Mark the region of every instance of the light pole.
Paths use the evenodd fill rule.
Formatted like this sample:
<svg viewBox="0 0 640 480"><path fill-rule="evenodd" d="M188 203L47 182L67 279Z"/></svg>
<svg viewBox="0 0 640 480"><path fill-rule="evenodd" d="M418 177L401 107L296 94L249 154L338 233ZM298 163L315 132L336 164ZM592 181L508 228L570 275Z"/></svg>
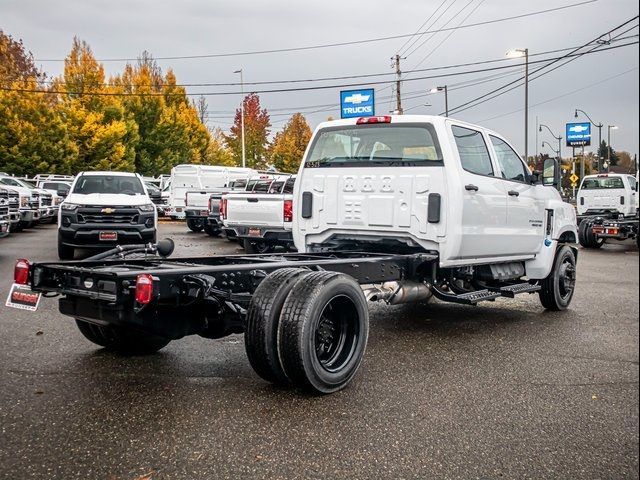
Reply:
<svg viewBox="0 0 640 480"><path fill-rule="evenodd" d="M445 116L447 117L449 116L448 99L448 88L445 84L445 86L441 86L435 87L430 90L430 93L444 92L445 100Z"/></svg>
<svg viewBox="0 0 640 480"><path fill-rule="evenodd" d="M600 173L602 169L602 161L603 159L600 154L600 150L602 141L602 130L603 124L601 123L596 124L584 110L579 109L575 109L574 117L578 119L578 112L580 112L586 116L590 123L594 126L598 128L599 132L597 153L598 157L598 173Z"/></svg>
<svg viewBox="0 0 640 480"><path fill-rule="evenodd" d="M619 129L619 127L615 125L608 125L608 131L607 152L607 172L611 164L611 130L615 130Z"/></svg>
<svg viewBox="0 0 640 480"><path fill-rule="evenodd" d="M561 159L561 144L562 136L556 136L553 132L548 126L544 124L540 124L539 127L539 131L542 132L542 127L545 127L553 137L557 140L558 140L558 146L557 155L560 161Z"/></svg>
<svg viewBox="0 0 640 480"><path fill-rule="evenodd" d="M559 159L560 155L560 153L553 148L552 145L545 141L542 142L542 146L544 149L545 145L549 147L551 151L553 151Z"/></svg>
<svg viewBox="0 0 640 480"><path fill-rule="evenodd" d="M244 113L244 98L243 75L243 71L244 70L240 69L233 72L240 75L241 93L242 96L241 101L241 134L242 156L242 167L245 168L246 166L245 140L245 136Z"/></svg>
<svg viewBox="0 0 640 480"><path fill-rule="evenodd" d="M514 58L521 57L525 58L525 108L524 110L525 114L525 137L524 141L525 145L525 162L529 163L528 162L528 122L529 88L529 51L528 48L518 49L511 50L507 52L507 57Z"/></svg>

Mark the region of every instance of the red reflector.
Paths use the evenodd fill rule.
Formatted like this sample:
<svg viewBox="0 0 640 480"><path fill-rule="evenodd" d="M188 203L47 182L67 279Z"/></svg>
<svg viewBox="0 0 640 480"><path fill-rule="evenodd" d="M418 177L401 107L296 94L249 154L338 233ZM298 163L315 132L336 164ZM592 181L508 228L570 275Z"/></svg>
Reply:
<svg viewBox="0 0 640 480"><path fill-rule="evenodd" d="M28 280L30 264L28 260L24 259L17 259L14 270L14 283L22 285L28 285Z"/></svg>
<svg viewBox="0 0 640 480"><path fill-rule="evenodd" d="M221 220L225 220L227 213L227 199L223 197L220 201L219 206L219 212Z"/></svg>
<svg viewBox="0 0 640 480"><path fill-rule="evenodd" d="M153 277L149 274L141 274L137 276L136 282L135 297L136 302L142 304L146 304L150 303L153 297Z"/></svg>
<svg viewBox="0 0 640 480"><path fill-rule="evenodd" d="M367 124L390 123L391 123L391 116L373 116L371 117L363 117L357 119L356 125Z"/></svg>
<svg viewBox="0 0 640 480"><path fill-rule="evenodd" d="M283 212L284 222L292 222L293 218L293 201L291 200L286 200L284 201Z"/></svg>

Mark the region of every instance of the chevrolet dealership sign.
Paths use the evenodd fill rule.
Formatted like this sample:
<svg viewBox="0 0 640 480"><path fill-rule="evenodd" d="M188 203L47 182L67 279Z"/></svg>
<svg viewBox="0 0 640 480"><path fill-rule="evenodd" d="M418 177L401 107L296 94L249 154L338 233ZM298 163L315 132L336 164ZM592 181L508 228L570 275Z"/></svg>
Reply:
<svg viewBox="0 0 640 480"><path fill-rule="evenodd" d="M366 117L375 115L375 103L374 89L366 89L362 90L340 91L341 118Z"/></svg>

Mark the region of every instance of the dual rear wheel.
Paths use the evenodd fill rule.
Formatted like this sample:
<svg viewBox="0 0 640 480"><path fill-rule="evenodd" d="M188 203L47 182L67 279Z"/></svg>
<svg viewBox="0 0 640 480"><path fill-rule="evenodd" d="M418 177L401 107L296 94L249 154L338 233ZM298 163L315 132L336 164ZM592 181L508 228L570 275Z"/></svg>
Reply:
<svg viewBox="0 0 640 480"><path fill-rule="evenodd" d="M256 372L267 381L282 385L291 385L316 393L332 393L345 387L355 375L363 358L368 335L368 311L364 295L359 285L352 277L335 272L313 272L303 269L288 268L279 270L269 275L256 289L247 313L247 326L245 334L245 346L250 363Z"/></svg>

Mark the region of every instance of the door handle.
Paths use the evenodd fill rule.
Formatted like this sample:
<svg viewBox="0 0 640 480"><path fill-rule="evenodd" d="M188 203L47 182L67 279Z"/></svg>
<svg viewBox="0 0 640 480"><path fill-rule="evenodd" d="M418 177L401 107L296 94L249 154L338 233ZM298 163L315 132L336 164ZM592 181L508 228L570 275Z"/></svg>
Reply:
<svg viewBox="0 0 640 480"><path fill-rule="evenodd" d="M517 197L518 195L519 197L519 192L514 190L510 190L509 192L508 190L508 195Z"/></svg>
<svg viewBox="0 0 640 480"><path fill-rule="evenodd" d="M472 184L469 184L465 185L465 190L470 191L477 191L479 190L478 186Z"/></svg>
<svg viewBox="0 0 640 480"><path fill-rule="evenodd" d="M259 201L259 199L257 198L248 197L247 200L249 202L255 203Z"/></svg>

